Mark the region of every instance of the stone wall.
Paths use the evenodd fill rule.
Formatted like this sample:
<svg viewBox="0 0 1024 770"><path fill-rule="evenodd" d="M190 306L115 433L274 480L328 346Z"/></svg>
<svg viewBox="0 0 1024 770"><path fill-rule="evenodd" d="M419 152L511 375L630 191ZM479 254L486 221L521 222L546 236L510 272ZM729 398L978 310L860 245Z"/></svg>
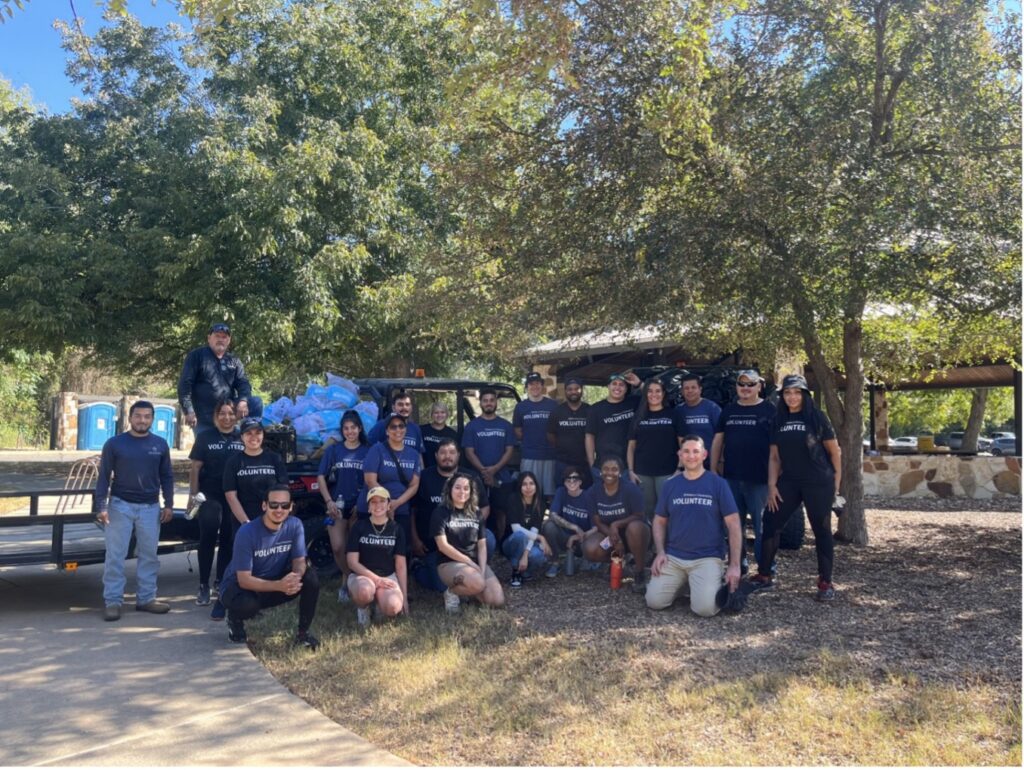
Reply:
<svg viewBox="0 0 1024 770"><path fill-rule="evenodd" d="M864 457L864 491L866 495L886 497L963 497L981 499L1021 495L1021 471L1019 458L1005 457L906 454Z"/></svg>

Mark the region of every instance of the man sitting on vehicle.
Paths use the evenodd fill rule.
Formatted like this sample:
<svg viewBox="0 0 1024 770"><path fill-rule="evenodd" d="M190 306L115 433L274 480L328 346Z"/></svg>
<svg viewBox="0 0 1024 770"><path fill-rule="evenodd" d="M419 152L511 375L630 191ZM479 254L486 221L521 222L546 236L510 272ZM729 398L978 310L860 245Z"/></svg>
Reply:
<svg viewBox="0 0 1024 770"><path fill-rule="evenodd" d="M230 399L235 403L235 413L238 420L249 416L258 417L262 415L263 401L252 393L252 387L246 376L242 362L228 350L231 343L230 327L225 323L213 323L208 334L208 345L190 351L185 358L178 385L178 396L186 425L200 429L214 429L214 407L219 400Z"/></svg>
<svg viewBox="0 0 1024 770"><path fill-rule="evenodd" d="M227 609L229 640L243 644L247 639L244 622L253 617L262 609L276 606L299 597L298 628L294 643L315 651L320 643L309 630L314 618L319 591L319 584L315 570L307 569L304 529L299 519L289 517L292 510L291 492L286 484L276 484L269 489L262 505L264 515L243 525L235 536L232 559L225 572L219 598Z"/></svg>

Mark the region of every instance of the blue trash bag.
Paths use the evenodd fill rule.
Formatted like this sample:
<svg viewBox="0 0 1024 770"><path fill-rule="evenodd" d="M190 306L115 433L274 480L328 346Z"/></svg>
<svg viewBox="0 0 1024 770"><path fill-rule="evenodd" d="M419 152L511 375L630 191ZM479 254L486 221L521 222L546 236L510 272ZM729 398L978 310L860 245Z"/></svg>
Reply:
<svg viewBox="0 0 1024 770"><path fill-rule="evenodd" d="M327 380L328 386L338 386L350 392L358 401L359 390L357 385L352 381L343 377L338 376L328 372L327 375ZM353 406L357 401L353 401Z"/></svg>
<svg viewBox="0 0 1024 770"><path fill-rule="evenodd" d="M330 385L326 390L326 396L328 408L344 410L352 408L358 401L358 396L349 390L339 385Z"/></svg>
<svg viewBox="0 0 1024 770"><path fill-rule="evenodd" d="M343 410L329 409L320 411L315 413L320 417L324 425L324 430L329 431L335 431L340 429L340 425L343 414Z"/></svg>

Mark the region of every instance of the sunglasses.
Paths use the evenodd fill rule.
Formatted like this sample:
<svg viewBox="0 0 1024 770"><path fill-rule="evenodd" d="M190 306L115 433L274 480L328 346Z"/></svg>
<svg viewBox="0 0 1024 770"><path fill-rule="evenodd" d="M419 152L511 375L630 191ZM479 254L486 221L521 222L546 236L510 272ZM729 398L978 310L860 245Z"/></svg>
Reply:
<svg viewBox="0 0 1024 770"><path fill-rule="evenodd" d="M393 424L387 426L387 430L406 430L407 426L404 424Z"/></svg>
<svg viewBox="0 0 1024 770"><path fill-rule="evenodd" d="M757 387L758 383L744 382L737 382L737 386L746 388L749 387Z"/></svg>
<svg viewBox="0 0 1024 770"><path fill-rule="evenodd" d="M290 502L285 503L281 502L269 502L265 505L267 505L268 509L279 510L286 510L291 508L292 503Z"/></svg>
<svg viewBox="0 0 1024 770"><path fill-rule="evenodd" d="M566 477L566 481L578 482L582 482L582 477L581 477L577 475L573 475Z"/></svg>

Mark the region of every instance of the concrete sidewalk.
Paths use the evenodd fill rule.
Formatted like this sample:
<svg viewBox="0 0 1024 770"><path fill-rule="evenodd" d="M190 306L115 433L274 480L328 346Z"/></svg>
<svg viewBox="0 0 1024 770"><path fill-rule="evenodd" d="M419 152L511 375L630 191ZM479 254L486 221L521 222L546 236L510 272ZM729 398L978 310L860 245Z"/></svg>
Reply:
<svg viewBox="0 0 1024 770"><path fill-rule="evenodd" d="M0 765L301 765L324 766L365 765L408 765L405 761L374 746L330 720L282 687L243 646L228 643L225 624L208 620L208 609L193 604L196 576L188 573L184 553L162 557L159 595L173 605L170 614L157 616L134 612L134 597L127 597L121 622L105 623L101 617L101 565L86 566L73 575L36 567L0 570ZM128 588L134 588L134 561L128 561Z"/></svg>

